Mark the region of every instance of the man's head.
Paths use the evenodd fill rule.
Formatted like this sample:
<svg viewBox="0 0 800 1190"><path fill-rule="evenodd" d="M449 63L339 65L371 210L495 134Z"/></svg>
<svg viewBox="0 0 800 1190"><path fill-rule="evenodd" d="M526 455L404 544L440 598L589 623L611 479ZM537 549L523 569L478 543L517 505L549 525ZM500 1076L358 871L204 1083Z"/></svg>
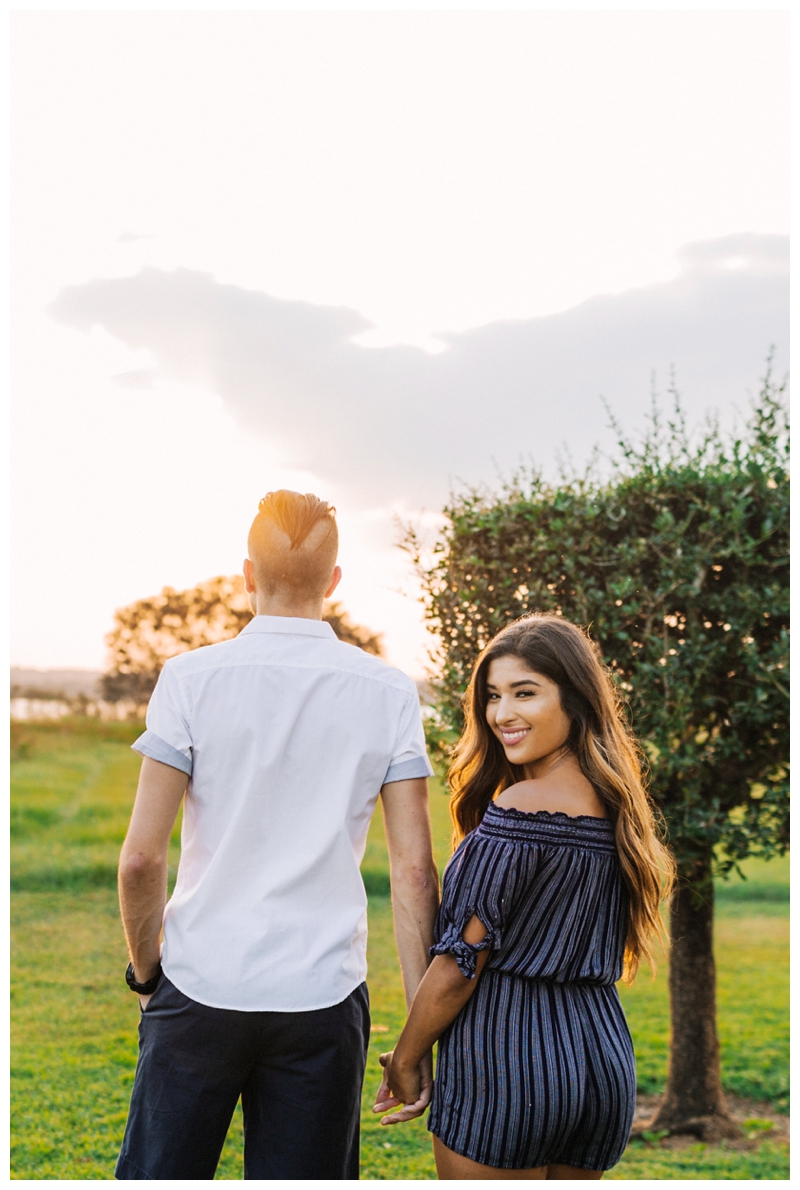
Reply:
<svg viewBox="0 0 800 1190"><path fill-rule="evenodd" d="M335 509L311 493L303 495L292 491L280 490L267 494L261 501L248 535L248 560L245 564L245 576L249 590L254 587L258 595L290 604L304 604L321 600L332 592L341 574L336 564L338 545L338 530L335 518Z"/></svg>

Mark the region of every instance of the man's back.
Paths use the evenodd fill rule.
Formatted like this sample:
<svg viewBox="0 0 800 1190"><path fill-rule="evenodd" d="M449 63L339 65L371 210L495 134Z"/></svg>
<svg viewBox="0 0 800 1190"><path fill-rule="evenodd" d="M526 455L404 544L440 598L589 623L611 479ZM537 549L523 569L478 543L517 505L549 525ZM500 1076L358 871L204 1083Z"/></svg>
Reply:
<svg viewBox="0 0 800 1190"><path fill-rule="evenodd" d="M212 1180L235 1106L241 1098L244 1121L244 1179L351 1180L358 1177L360 1100L370 1033L366 969L366 899L359 869L375 800L381 795L390 865L397 949L408 999L428 968L439 883L432 852L426 776L431 775L415 686L407 677L336 638L321 616L341 577L335 509L317 497L282 490L265 495L249 531L243 574L255 617L236 639L172 658L164 667L148 707L147 730L134 746L144 756L133 812L119 862L120 907L131 958L125 982L141 998L140 1053L116 1177L123 1180ZM181 859L174 896L166 903L168 842L182 801L184 805ZM409 1119L425 1110L433 1081L430 1054L419 1065L419 1099L399 1113Z"/></svg>
<svg viewBox="0 0 800 1190"><path fill-rule="evenodd" d="M415 686L406 676L338 639L324 621L261 615L234 640L175 657L166 665L148 711L148 731L135 746L141 753L192 772L184 809L181 862L175 891L164 916L163 968L176 987L201 1003L230 1010L310 1011L339 1002L364 980L366 973L366 900L359 870L369 823L379 791L385 782L429 775Z"/></svg>

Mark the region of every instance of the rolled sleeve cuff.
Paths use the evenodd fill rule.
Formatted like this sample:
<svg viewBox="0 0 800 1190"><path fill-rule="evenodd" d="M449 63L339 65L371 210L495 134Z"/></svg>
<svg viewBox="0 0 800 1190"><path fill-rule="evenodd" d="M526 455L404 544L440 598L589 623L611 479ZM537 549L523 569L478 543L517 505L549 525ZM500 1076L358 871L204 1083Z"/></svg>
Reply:
<svg viewBox="0 0 800 1190"><path fill-rule="evenodd" d="M404 780L432 776L434 771L426 755L400 762L391 764L383 780L383 784Z"/></svg>
<svg viewBox="0 0 800 1190"><path fill-rule="evenodd" d="M147 730L130 746L136 751L143 755L179 770L191 777L192 771L192 761L183 753L169 744L151 730Z"/></svg>

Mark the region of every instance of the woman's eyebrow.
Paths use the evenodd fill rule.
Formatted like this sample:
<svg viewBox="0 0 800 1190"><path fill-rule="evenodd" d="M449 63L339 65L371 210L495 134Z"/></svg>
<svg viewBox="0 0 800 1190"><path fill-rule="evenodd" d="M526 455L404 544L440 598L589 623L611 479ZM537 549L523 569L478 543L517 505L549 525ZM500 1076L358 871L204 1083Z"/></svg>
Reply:
<svg viewBox="0 0 800 1190"><path fill-rule="evenodd" d="M535 685L541 687L541 683L536 679L531 677L513 682L509 684L511 688L514 688L525 685ZM486 684L486 690L496 691L498 689L492 683L488 682Z"/></svg>

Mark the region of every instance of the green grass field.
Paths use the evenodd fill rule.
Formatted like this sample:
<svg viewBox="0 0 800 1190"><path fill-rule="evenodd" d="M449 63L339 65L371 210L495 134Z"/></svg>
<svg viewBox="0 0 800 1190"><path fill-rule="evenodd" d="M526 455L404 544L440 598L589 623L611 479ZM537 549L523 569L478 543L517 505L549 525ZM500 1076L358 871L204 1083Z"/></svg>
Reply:
<svg viewBox="0 0 800 1190"><path fill-rule="evenodd" d="M115 867L132 802L139 762L128 746L140 729L132 725L66 721L50 725L14 725L12 733L12 1179L111 1179L135 1069L138 1005L121 980L127 959L116 906ZM788 1111L788 861L746 864L749 880L719 886L716 938L719 986L719 1023L725 1088L753 1102L747 1142L737 1147L632 1143L610 1179L788 1179L788 1146L774 1134L775 1113ZM381 1127L369 1109L379 1082L378 1054L393 1043L404 1019L403 997L393 942L386 855L379 813L372 825L363 868L370 901L369 977L374 1027L365 1089L362 1140L362 1178L424 1180L436 1178L424 1121L390 1129ZM653 983L646 974L622 994L636 1048L641 1092L654 1093L664 1087L668 1029L665 965ZM432 810L438 862L442 868L450 850L447 799L433 783ZM241 1179L241 1117L237 1111L217 1176L229 1180ZM176 832L170 859L173 876L178 856Z"/></svg>

